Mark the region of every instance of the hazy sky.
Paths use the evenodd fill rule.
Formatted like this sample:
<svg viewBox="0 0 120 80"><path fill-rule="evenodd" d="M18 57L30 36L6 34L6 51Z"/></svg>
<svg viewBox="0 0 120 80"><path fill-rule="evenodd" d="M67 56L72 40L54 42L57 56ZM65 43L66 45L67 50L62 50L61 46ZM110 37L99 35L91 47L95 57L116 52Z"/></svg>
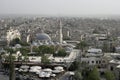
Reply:
<svg viewBox="0 0 120 80"><path fill-rule="evenodd" d="M107 14L111 15L115 14L119 15L120 13L120 0L0 0L0 14L32 14L49 15L78 15L76 16L81 15L96 15L105 14L105 15Z"/></svg>

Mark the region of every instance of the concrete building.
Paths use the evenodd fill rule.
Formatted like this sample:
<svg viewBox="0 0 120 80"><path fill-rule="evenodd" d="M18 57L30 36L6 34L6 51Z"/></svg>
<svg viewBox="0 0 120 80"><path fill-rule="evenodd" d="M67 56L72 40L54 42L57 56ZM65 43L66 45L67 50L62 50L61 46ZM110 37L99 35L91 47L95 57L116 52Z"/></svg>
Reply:
<svg viewBox="0 0 120 80"><path fill-rule="evenodd" d="M85 62L89 64L90 65L94 65L101 64L103 62L101 61L102 59L103 54L101 49L99 49L91 48L90 50L89 48L86 54L84 58L83 56L81 59L82 62Z"/></svg>
<svg viewBox="0 0 120 80"><path fill-rule="evenodd" d="M21 39L21 35L19 31L17 30L15 30L11 28L11 29L7 31L7 35L6 38L8 42L8 46L10 42L11 41L16 38L17 38Z"/></svg>
<svg viewBox="0 0 120 80"><path fill-rule="evenodd" d="M112 53L111 56L112 58L109 62L108 69L110 70L115 74L116 80L120 80L120 54L118 53Z"/></svg>
<svg viewBox="0 0 120 80"><path fill-rule="evenodd" d="M100 73L104 72L106 70L107 66L107 62L105 58L104 59L104 54L101 49L91 48L92 49L88 49L87 52L84 57L81 57L81 62L83 62L89 65L90 66L97 66L98 69Z"/></svg>

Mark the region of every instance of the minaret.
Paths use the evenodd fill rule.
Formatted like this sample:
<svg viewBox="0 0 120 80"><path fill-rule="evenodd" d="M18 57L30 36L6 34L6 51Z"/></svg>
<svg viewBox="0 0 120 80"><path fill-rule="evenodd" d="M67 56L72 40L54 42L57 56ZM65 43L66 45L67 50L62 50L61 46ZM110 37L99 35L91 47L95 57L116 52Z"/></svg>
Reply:
<svg viewBox="0 0 120 80"><path fill-rule="evenodd" d="M67 33L67 37L70 37L70 33L68 29Z"/></svg>
<svg viewBox="0 0 120 80"><path fill-rule="evenodd" d="M28 34L26 40L27 43L31 42L30 41L30 37L31 37L30 33L30 29L29 28L27 32Z"/></svg>
<svg viewBox="0 0 120 80"><path fill-rule="evenodd" d="M59 37L60 41L59 39L60 44L62 44L63 40L62 28L62 24L60 19L60 28L59 35L60 39Z"/></svg>
<svg viewBox="0 0 120 80"><path fill-rule="evenodd" d="M34 52L33 51L33 44L32 46L33 38L32 33L30 29L28 31L29 34L27 36L26 42L30 44L30 53Z"/></svg>
<svg viewBox="0 0 120 80"><path fill-rule="evenodd" d="M29 43L30 41L30 33L27 37L26 42Z"/></svg>

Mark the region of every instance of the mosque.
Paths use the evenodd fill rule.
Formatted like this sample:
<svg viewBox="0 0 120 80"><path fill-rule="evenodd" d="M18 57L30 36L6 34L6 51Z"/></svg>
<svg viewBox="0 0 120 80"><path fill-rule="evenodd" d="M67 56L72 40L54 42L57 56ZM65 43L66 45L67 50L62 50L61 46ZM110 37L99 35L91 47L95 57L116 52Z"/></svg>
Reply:
<svg viewBox="0 0 120 80"><path fill-rule="evenodd" d="M54 35L57 35L54 37L58 39L53 41L51 37L46 33L45 34L44 30L41 30L40 33L35 34L34 38L35 36L35 38L33 42L33 45L63 45L68 44L64 41L63 40L63 35L62 28L62 24L60 20L60 26L58 32L59 33ZM27 40L28 43L30 40L30 35L28 35Z"/></svg>

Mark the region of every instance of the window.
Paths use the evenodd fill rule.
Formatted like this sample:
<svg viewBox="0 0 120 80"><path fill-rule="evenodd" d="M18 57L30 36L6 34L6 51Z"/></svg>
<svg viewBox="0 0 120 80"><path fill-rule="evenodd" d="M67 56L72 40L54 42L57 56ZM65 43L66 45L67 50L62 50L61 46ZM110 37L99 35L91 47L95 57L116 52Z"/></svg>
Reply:
<svg viewBox="0 0 120 80"><path fill-rule="evenodd" d="M89 60L88 63L89 65Z"/></svg>
<svg viewBox="0 0 120 80"><path fill-rule="evenodd" d="M102 62L103 63L105 63L104 59Z"/></svg>
<svg viewBox="0 0 120 80"><path fill-rule="evenodd" d="M101 61L99 61L99 64L101 64Z"/></svg>
<svg viewBox="0 0 120 80"><path fill-rule="evenodd" d="M110 68L110 69L112 72L114 68L113 67L112 65Z"/></svg>
<svg viewBox="0 0 120 80"><path fill-rule="evenodd" d="M98 64L98 61L96 61L96 64Z"/></svg>

